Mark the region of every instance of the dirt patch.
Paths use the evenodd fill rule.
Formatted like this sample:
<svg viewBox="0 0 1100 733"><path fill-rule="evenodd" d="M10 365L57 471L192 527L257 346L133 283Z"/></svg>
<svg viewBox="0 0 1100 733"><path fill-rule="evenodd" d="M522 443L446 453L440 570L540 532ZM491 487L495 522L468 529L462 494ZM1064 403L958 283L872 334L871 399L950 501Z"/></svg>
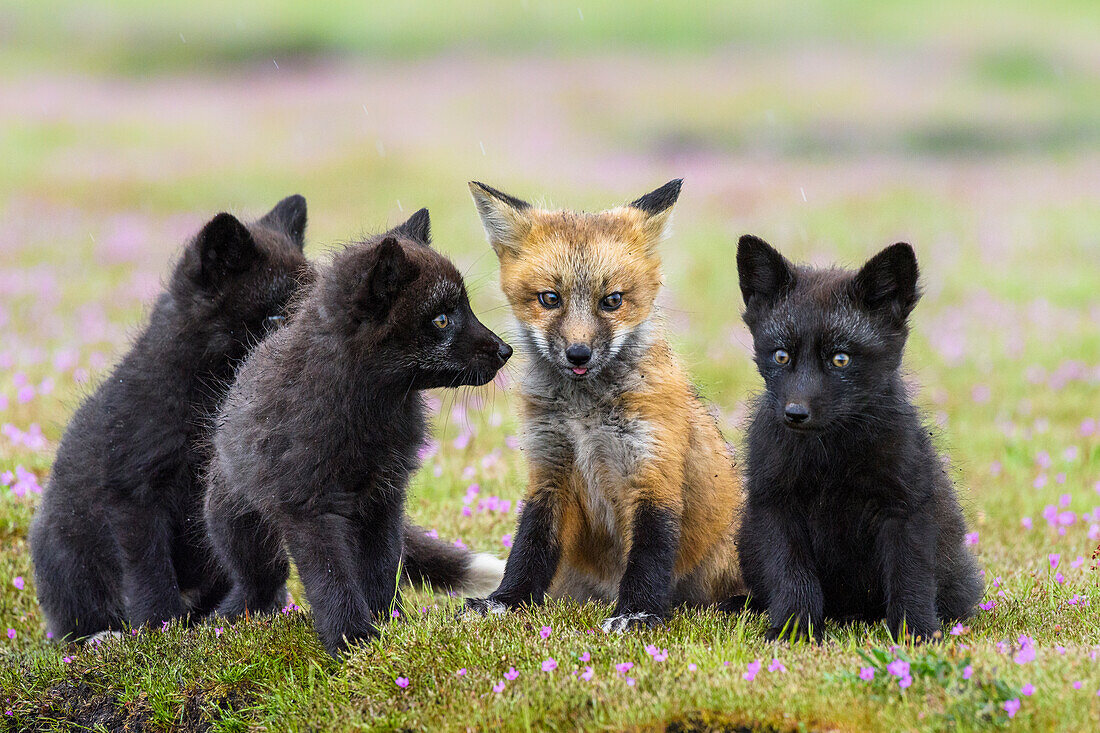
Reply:
<svg viewBox="0 0 1100 733"><path fill-rule="evenodd" d="M55 728L59 722L75 729L122 731L137 733L158 732L170 730L188 733L204 733L212 728L212 714L215 718L218 710L230 710L245 707L250 703L242 695L234 694L218 699L211 698L201 690L187 691L177 717L171 721L156 718L147 700L143 697L131 702L123 702L114 693L98 691L85 681L66 680L56 684L44 693L36 717L27 730L45 730Z"/></svg>
<svg viewBox="0 0 1100 733"><path fill-rule="evenodd" d="M706 711L699 711L684 714L663 723L644 728L640 730L653 731L663 730L667 733L786 733L796 728L791 727L777 727L769 723L747 720L736 715ZM813 733L819 729L804 729L805 733Z"/></svg>

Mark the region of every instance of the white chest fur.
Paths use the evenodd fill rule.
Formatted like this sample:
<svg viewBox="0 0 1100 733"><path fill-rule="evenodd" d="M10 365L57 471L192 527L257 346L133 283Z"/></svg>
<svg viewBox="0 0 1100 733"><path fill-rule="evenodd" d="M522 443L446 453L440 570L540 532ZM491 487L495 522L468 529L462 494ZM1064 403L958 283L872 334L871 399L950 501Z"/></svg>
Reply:
<svg viewBox="0 0 1100 733"><path fill-rule="evenodd" d="M625 492L650 450L650 432L647 425L636 418L626 416L613 401L576 399L542 403L536 414L529 416L526 427L525 443L532 456L556 456L571 459L584 485L584 502L590 522L612 536L619 536L618 520Z"/></svg>

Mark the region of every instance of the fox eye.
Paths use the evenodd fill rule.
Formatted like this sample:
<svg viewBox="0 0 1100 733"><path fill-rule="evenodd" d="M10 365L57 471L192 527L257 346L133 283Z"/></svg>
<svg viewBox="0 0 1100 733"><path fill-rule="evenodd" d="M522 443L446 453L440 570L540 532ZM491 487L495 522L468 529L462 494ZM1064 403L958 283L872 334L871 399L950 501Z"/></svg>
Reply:
<svg viewBox="0 0 1100 733"><path fill-rule="evenodd" d="M778 364L782 365L786 365L790 360L789 354L784 350L780 349L773 352L773 360Z"/></svg>
<svg viewBox="0 0 1100 733"><path fill-rule="evenodd" d="M449 317L445 314L440 314L432 319L432 323L439 329L445 329L449 324Z"/></svg>
<svg viewBox="0 0 1100 733"><path fill-rule="evenodd" d="M548 309L556 308L560 303L560 297L555 291L545 291L538 294L538 302L544 307Z"/></svg>
<svg viewBox="0 0 1100 733"><path fill-rule="evenodd" d="M619 292L613 292L602 299L601 303L601 307L606 310L615 310L619 308L622 303L622 294Z"/></svg>
<svg viewBox="0 0 1100 733"><path fill-rule="evenodd" d="M852 358L846 353L842 352L838 352L832 356L832 364L838 368L844 368L848 366Z"/></svg>

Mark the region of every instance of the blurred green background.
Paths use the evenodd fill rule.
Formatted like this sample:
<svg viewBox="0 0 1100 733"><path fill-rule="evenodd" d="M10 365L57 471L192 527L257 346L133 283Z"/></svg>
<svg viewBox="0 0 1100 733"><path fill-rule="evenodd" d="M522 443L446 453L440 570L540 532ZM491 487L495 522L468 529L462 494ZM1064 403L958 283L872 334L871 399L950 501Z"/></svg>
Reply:
<svg viewBox="0 0 1100 733"><path fill-rule="evenodd" d="M4 264L30 267L50 282L46 294L24 284L6 297L14 349L89 339L71 315L80 305L105 322L104 352L117 347L117 325L130 323L155 289L177 246L218 209L256 216L285 194L301 191L311 203L311 253L390 223L423 205L431 209L439 246L466 267L492 322L505 328L493 267L464 184L482 179L524 198L594 209L629 199L675 176L687 179L667 257L667 311L713 397L733 411L752 382L731 254L738 234L755 231L794 257L854 264L895 239L916 245L928 292L916 346L976 365L993 380L1009 376L990 367L1009 344L1011 359L1057 365L1058 358L1096 353L1096 267L1100 181L1100 6L1088 0L1029 2L612 2L569 4L526 0L473 3L154 3L113 1L0 4L0 197ZM1045 340L1027 337L1027 314L1039 301L1072 336L1055 355ZM39 322L29 335L19 325Z"/></svg>
<svg viewBox="0 0 1100 733"><path fill-rule="evenodd" d="M437 247L461 264L487 323L507 334L512 327L465 182L476 178L525 199L594 210L630 200L676 176L686 179L665 255L664 313L676 344L737 443L749 396L760 385L749 358L733 256L737 236L753 231L798 260L856 265L887 244L906 239L917 248L926 296L917 310L907 365L921 402L955 464L983 564L1015 589L1000 611L980 616L975 645L993 658L995 641L1038 629L1069 644L1095 640L1098 613L1053 601L1056 593L1095 591L1095 572L1077 568L1065 587L1036 591L1050 551L1088 556L1100 535L1100 320L1100 4L1093 0L937 2L669 2L352 2L272 3L0 1L0 424L0 472L24 466L44 481L57 440L74 405L124 348L182 243L218 210L257 217L287 193L304 193L311 209L307 253L318 258L342 242L396 223L422 205L431 209ZM515 500L523 491L522 459L500 448L518 428L499 384L486 410L452 411L448 400L437 423L441 447L411 493L413 515L442 534L497 553L514 517L460 516L461 498L471 475L489 492ZM7 494L0 510L0 625L19 630L11 648L34 654L46 649L32 595L12 592L8 576L32 577L23 539L34 499ZM1095 712L1060 719L1063 702L1053 697L1036 720L1086 722ZM1042 517L1056 505L1076 518L1067 528ZM919 706L895 711L903 728L915 722Z"/></svg>

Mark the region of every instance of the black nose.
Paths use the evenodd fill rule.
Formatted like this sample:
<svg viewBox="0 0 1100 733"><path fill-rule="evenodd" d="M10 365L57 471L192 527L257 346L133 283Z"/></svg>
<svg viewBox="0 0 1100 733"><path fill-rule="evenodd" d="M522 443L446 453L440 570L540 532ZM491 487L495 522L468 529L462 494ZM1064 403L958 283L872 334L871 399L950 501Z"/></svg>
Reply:
<svg viewBox="0 0 1100 733"><path fill-rule="evenodd" d="M592 353L590 348L584 344L576 343L569 346L566 350L565 354L569 362L577 366L581 366L585 364L590 360Z"/></svg>
<svg viewBox="0 0 1100 733"><path fill-rule="evenodd" d="M513 353L513 349L507 343L501 342L498 349L497 353L502 363L506 363Z"/></svg>
<svg viewBox="0 0 1100 733"><path fill-rule="evenodd" d="M793 425L799 425L808 422L810 418L810 411L806 405L791 402L785 406L784 415L787 422Z"/></svg>

